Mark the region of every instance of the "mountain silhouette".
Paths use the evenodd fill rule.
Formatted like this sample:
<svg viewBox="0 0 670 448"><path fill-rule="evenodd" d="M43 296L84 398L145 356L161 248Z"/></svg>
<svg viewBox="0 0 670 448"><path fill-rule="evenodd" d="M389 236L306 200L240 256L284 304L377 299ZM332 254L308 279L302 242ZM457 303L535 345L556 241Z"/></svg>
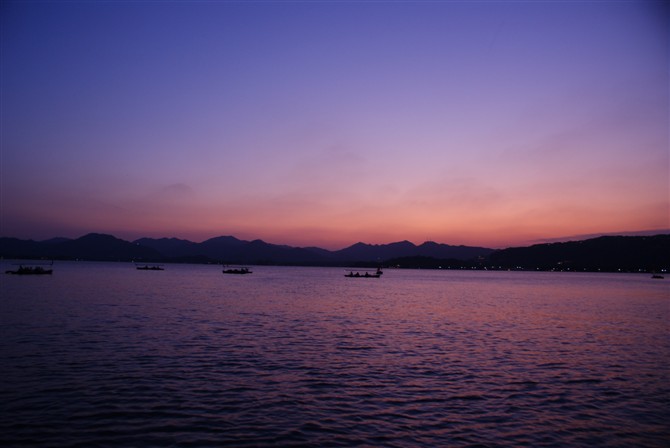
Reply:
<svg viewBox="0 0 670 448"><path fill-rule="evenodd" d="M13 238L0 238L0 256L7 258L40 258L63 259L76 259L100 261L127 261L131 260L154 261L165 259L160 253L148 247L139 245L104 234L91 233L76 239L52 239L41 242L20 240Z"/></svg>
<svg viewBox="0 0 670 448"><path fill-rule="evenodd" d="M248 241L240 240L231 236L220 236L198 243L172 238L163 238L159 239L143 238L135 241L136 244L154 249L166 257L179 258L199 256L206 257L211 260L227 263L268 264L313 263L325 262L328 258L313 250L270 244L260 240Z"/></svg>
<svg viewBox="0 0 670 448"><path fill-rule="evenodd" d="M272 244L260 240L246 241L230 236L220 236L198 243L176 238L143 238L130 242L105 234L91 233L76 239L54 238L44 241L23 240L15 238L0 238L0 256L5 258L28 259L74 259L103 261L182 262L242 264L313 265L329 266L363 264L369 265L388 264L404 267L436 268L445 266L450 268L465 267L473 268L563 270L652 271L670 268L670 235L642 236L605 236L586 240L545 244L496 250L481 247L455 246L433 242L426 242L418 246L408 241L403 241L386 244L368 244L361 242L340 250L332 251L316 247L304 248Z"/></svg>
<svg viewBox="0 0 670 448"><path fill-rule="evenodd" d="M44 241L22 240L14 238L0 238L0 256L7 258L45 258L66 259L168 261L241 263L248 264L285 264L334 265L350 263L377 263L390 258L424 255L440 258L464 259L489 255L493 249L467 247L433 243L427 243L417 246L408 241L377 245L358 243L342 250L332 251L316 247L301 248L284 245L271 244L259 239L251 241L241 240L232 236L219 236L199 243L177 238L143 238L130 242L122 240L110 235L92 233L76 239L54 238Z"/></svg>
<svg viewBox="0 0 670 448"><path fill-rule="evenodd" d="M176 258L183 257L188 257L200 255L198 244L190 241L176 238L162 238L158 239L146 238L142 238L132 242L135 244L144 247L150 248L156 251L166 257L172 257Z"/></svg>
<svg viewBox="0 0 670 448"><path fill-rule="evenodd" d="M347 248L334 252L334 255L337 260L368 261L366 262L383 261L393 258L422 256L443 259L457 259L464 260L473 258L484 257L493 252L493 249L477 247L457 246L452 246L445 244L440 244L433 242L426 242L418 246L408 241L403 241L388 244L376 245L367 244L360 242L355 244Z"/></svg>

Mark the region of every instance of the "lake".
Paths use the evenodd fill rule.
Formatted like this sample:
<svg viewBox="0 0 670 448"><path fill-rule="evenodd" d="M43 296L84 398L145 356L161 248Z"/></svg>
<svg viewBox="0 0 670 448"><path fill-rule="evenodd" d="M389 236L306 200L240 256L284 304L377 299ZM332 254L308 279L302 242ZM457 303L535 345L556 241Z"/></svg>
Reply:
<svg viewBox="0 0 670 448"><path fill-rule="evenodd" d="M342 268L252 267L252 275L225 275L214 265L166 265L164 271L139 271L130 263L55 262L53 276L17 276L0 274L0 442L5 446L85 447L96 446L203 446L567 447L666 447L670 436L670 280L652 280L648 274L387 270L380 279L346 278ZM2 272L13 267L6 260L1 263Z"/></svg>

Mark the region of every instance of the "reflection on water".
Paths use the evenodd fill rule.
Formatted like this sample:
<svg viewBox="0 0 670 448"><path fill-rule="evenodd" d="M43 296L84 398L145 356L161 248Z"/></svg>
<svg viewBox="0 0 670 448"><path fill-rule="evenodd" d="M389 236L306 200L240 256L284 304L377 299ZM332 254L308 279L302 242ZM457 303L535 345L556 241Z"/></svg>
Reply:
<svg viewBox="0 0 670 448"><path fill-rule="evenodd" d="M0 441L13 446L171 446L267 446L623 446L662 447L670 438L669 324L670 283L638 275L499 272L387 271L381 279L346 279L341 269L258 267L248 276L225 276L217 266L167 265L165 271L138 271L129 263L61 263L50 278L3 276L0 282L0 375Z"/></svg>

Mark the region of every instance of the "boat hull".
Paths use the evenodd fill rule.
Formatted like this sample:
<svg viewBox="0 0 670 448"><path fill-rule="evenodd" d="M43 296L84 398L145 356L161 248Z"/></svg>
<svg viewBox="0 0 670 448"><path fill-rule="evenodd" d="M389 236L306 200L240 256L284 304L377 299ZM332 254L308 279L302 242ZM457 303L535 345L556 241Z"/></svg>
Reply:
<svg viewBox="0 0 670 448"><path fill-rule="evenodd" d="M24 269L19 269L15 271L13 271L9 270L5 272L6 274L19 275L50 275L54 272L53 271L52 269L28 269L22 268Z"/></svg>

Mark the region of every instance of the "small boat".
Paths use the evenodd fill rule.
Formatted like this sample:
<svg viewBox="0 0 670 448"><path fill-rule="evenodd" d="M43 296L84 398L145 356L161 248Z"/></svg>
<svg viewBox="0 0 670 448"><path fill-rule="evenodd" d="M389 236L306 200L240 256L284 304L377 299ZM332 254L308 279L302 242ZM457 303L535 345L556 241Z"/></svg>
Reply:
<svg viewBox="0 0 670 448"><path fill-rule="evenodd" d="M150 265L145 265L143 266L136 266L136 269L139 270L145 270L160 271L165 270L160 265L156 265L148 266Z"/></svg>
<svg viewBox="0 0 670 448"><path fill-rule="evenodd" d="M370 271L366 271L362 274L358 271L354 272L353 270L343 276L350 278L380 278L383 273L380 267L377 270L372 273Z"/></svg>
<svg viewBox="0 0 670 448"><path fill-rule="evenodd" d="M53 273L53 269L47 269L39 265L35 266L31 266L19 265L19 268L16 270L8 270L5 272L6 274L21 275L50 275Z"/></svg>
<svg viewBox="0 0 670 448"><path fill-rule="evenodd" d="M657 274L653 274L651 278L654 279L664 279L664 276Z"/></svg>
<svg viewBox="0 0 670 448"><path fill-rule="evenodd" d="M241 267L243 268L235 269L224 269L221 273L228 274L249 274L254 273L245 267Z"/></svg>

